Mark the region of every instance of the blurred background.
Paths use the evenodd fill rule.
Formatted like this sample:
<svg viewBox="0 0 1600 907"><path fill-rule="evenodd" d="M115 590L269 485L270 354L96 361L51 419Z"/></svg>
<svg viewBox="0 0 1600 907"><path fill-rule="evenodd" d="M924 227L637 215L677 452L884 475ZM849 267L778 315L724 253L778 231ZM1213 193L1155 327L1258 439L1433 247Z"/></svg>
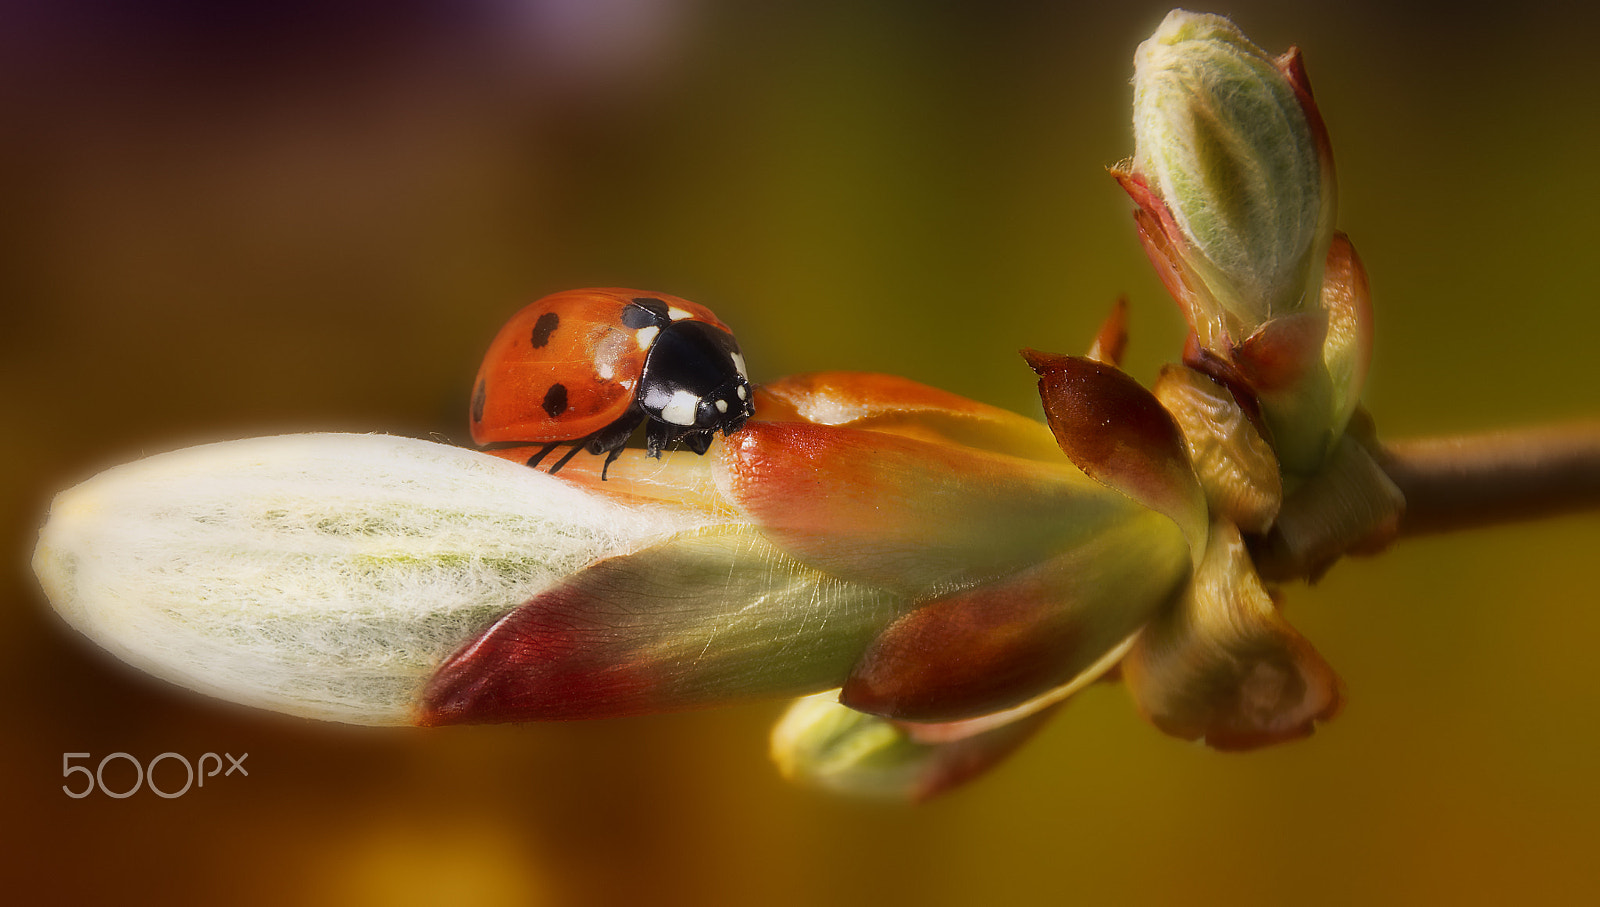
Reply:
<svg viewBox="0 0 1600 907"><path fill-rule="evenodd" d="M1131 53L1167 10L1159 3L548 0L4 2L0 29L0 282L0 676L11 689L0 753L0 859L13 890L72 898L190 902L807 904L1102 902L1270 903L1577 902L1600 898L1600 687L1593 670L1600 612L1593 571L1600 516L1408 541L1381 558L1341 563L1317 587L1289 589L1288 615L1344 676L1349 706L1311 740L1247 755L1219 755L1143 725L1119 686L1092 688L999 772L920 810L840 801L785 786L764 757L775 704L626 721L431 730L342 728L246 711L152 680L102 655L51 613L27 564L51 494L119 461L201 441L300 430L380 431L461 442L476 361L501 322L525 301L561 288L619 284L675 293L709 305L737 330L757 380L821 368L891 371L1032 415L1038 406L1019 346L1078 352L1119 292L1133 300L1130 370L1144 382L1178 353L1183 330L1136 243L1127 202L1103 169L1130 153ZM1595 412L1600 86L1591 43L1600 14L1536 0L1481 11L1455 4L1232 2L1222 9L1268 50L1301 44L1339 158L1341 220L1370 268L1378 310L1377 353L1366 401L1387 437L1483 429ZM62 753L248 753L248 771L174 799L64 795Z"/></svg>

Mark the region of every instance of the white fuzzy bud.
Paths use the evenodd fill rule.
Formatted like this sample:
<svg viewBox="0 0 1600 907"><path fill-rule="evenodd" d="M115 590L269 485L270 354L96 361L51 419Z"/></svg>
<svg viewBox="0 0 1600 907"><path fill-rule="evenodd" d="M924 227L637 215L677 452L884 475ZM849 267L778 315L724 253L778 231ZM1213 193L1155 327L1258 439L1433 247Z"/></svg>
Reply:
<svg viewBox="0 0 1600 907"><path fill-rule="evenodd" d="M1292 83L1276 63L1225 18L1174 10L1136 53L1134 86L1135 170L1143 174L1168 207L1187 240L1186 261L1204 283L1208 301L1221 308L1206 313L1225 334L1241 339L1270 318L1318 305L1317 288L1331 220L1331 178L1324 180L1323 153Z"/></svg>
<svg viewBox="0 0 1600 907"><path fill-rule="evenodd" d="M56 496L33 562L52 604L68 622L114 655L150 673L229 700L307 717L363 724L408 724L418 691L447 656L497 617L598 558L634 550L706 518L660 506L626 506L509 461L441 444L376 435L304 434L234 441L169 452L110 470Z"/></svg>

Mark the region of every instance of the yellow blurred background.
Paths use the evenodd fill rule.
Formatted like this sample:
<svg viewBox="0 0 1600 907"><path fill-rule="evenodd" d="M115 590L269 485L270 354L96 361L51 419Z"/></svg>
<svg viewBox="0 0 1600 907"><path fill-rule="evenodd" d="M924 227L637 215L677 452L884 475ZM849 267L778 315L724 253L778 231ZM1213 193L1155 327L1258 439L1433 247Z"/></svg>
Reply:
<svg viewBox="0 0 1600 907"><path fill-rule="evenodd" d="M803 904L1592 902L1600 897L1600 701L1596 515L1406 542L1381 558L1339 564L1318 587L1289 589L1288 614L1345 677L1348 708L1311 740L1249 755L1222 755L1166 738L1140 721L1120 687L1092 688L999 772L921 810L843 802L785 786L764 758L776 704L625 721L431 730L339 728L243 710L151 680L101 654L51 613L26 565L51 494L110 464L199 441L298 430L380 431L464 442L466 401L478 357L503 319L530 298L567 287L623 284L707 303L738 331L756 379L825 368L891 371L1030 414L1038 407L1019 346L1078 352L1117 293L1132 295L1131 371L1145 382L1178 351L1183 331L1135 241L1128 204L1103 169L1129 153L1131 51L1167 10L1155 3L550 0L237 2L79 0L0 14L0 550L0 675L10 689L0 756L0 865L22 897L166 902ZM1592 45L1600 14L1536 0L1483 10L1452 4L1234 2L1225 9L1264 48L1301 45L1339 157L1341 220L1369 266L1378 306L1377 357L1366 400L1388 437L1489 428L1597 411L1600 83ZM248 753L248 771L177 798L71 799L62 792L62 753Z"/></svg>

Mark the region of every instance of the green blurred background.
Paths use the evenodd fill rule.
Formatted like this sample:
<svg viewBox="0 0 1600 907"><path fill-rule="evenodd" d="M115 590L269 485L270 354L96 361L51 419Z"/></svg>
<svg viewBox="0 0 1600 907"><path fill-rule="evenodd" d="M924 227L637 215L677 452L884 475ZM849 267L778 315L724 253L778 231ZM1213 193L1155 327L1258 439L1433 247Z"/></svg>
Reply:
<svg viewBox="0 0 1600 907"><path fill-rule="evenodd" d="M1345 677L1348 708L1311 740L1241 757L1169 740L1140 721L1120 687L1090 689L1002 771L921 810L841 802L784 786L764 757L776 704L627 721L433 730L340 728L237 709L152 680L103 656L50 613L26 564L51 494L115 462L204 440L307 429L391 432L459 441L476 360L502 320L529 298L576 285L630 285L707 303L738 330L757 379L822 368L891 371L1024 412L1038 411L1019 346L1077 352L1117 293L1133 298L1131 372L1147 382L1181 344L1180 324L1136 244L1127 203L1103 169L1129 153L1130 55L1166 7L977 2L537 0L4 5L0 42L0 551L0 674L11 689L0 755L1 861L13 890L134 901L407 903L457 895L483 903L1501 903L1600 899L1600 700L1595 515L1410 542L1290 592L1288 614ZM1388 437L1477 429L1595 412L1600 86L1592 45L1600 14L1536 0L1484 11L1453 4L1235 2L1224 11L1269 50L1301 44L1339 156L1342 222L1369 265L1378 307L1377 357L1366 400ZM179 798L71 799L61 792L61 754L249 752L249 772Z"/></svg>

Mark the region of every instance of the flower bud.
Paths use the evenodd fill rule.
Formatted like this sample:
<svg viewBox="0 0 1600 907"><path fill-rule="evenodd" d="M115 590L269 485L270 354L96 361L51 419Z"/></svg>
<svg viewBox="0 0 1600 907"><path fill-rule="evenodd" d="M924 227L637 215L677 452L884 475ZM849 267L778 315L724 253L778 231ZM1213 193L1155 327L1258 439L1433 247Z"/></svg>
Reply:
<svg viewBox="0 0 1600 907"><path fill-rule="evenodd" d="M152 674L225 699L310 718L376 725L411 724L417 691L446 656L509 610L598 559L634 550L710 521L696 510L608 500L516 463L442 444L380 435L305 434L232 441L168 452L110 470L56 496L32 562L47 595L62 618L113 654Z"/></svg>
<svg viewBox="0 0 1600 907"><path fill-rule="evenodd" d="M965 736L938 737L942 725L927 725L936 739L924 739L917 726L901 724L852 710L838 703L836 690L796 700L771 732L771 756L782 774L790 781L836 793L892 800L925 801L970 781L1003 760L1030 737L1055 712L1051 708Z"/></svg>
<svg viewBox="0 0 1600 907"><path fill-rule="evenodd" d="M1273 317L1317 306L1321 267L1333 223L1332 168L1322 128L1303 86L1224 18L1174 10L1136 53L1134 112L1136 147L1133 171L1165 206L1181 236L1167 236L1192 280L1194 328L1206 346L1218 348L1226 337L1238 342Z"/></svg>

